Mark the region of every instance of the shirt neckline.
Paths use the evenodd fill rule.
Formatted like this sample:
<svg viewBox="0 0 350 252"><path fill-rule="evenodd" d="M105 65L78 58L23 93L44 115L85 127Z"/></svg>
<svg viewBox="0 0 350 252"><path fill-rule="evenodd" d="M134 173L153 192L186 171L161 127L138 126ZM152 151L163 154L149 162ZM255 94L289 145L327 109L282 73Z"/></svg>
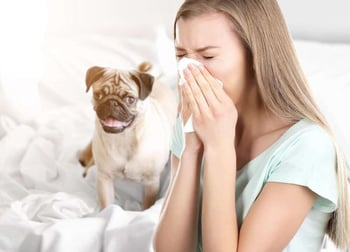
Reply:
<svg viewBox="0 0 350 252"><path fill-rule="evenodd" d="M237 175L243 172L249 166L253 163L260 159L273 149L277 146L287 138L296 130L303 126L307 121L307 119L301 119L288 128L279 138L264 150L252 159L250 160L238 170L236 172Z"/></svg>

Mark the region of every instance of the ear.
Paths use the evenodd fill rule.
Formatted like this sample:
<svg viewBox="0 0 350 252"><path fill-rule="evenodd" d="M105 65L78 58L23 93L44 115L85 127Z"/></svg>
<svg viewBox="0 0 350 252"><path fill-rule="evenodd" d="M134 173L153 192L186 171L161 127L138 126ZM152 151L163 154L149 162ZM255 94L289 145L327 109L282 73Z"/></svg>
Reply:
<svg viewBox="0 0 350 252"><path fill-rule="evenodd" d="M148 97L152 90L154 82L154 77L151 75L147 73L137 72L132 72L131 74L131 78L134 82L135 81L139 88L139 99L143 100Z"/></svg>
<svg viewBox="0 0 350 252"><path fill-rule="evenodd" d="M86 80L85 78L86 86L86 92L88 92L92 84L96 81L102 77L106 69L98 66L94 66L90 68L89 68L86 73Z"/></svg>

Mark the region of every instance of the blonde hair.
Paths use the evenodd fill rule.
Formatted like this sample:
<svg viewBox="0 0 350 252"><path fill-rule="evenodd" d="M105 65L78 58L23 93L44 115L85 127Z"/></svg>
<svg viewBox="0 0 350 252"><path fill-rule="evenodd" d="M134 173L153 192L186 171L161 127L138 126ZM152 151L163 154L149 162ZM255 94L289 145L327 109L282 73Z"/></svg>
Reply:
<svg viewBox="0 0 350 252"><path fill-rule="evenodd" d="M292 120L307 118L323 127L331 136L334 142L336 153L336 167L338 190L338 208L332 215L327 228L327 233L338 248L346 248L350 246L350 210L349 193L345 162L328 124L319 109L312 95L303 72L298 61L290 34L279 6L276 0L186 0L179 9L174 22L174 38L176 38L176 23L181 18L185 19L213 12L223 13L232 23L234 31L240 38L247 51L248 59L252 64L260 96L267 109L276 115Z"/></svg>

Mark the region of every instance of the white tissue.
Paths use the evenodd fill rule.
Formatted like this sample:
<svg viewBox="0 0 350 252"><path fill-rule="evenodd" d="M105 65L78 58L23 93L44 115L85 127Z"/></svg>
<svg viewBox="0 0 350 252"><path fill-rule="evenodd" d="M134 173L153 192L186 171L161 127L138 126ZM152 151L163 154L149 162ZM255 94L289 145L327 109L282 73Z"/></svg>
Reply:
<svg viewBox="0 0 350 252"><path fill-rule="evenodd" d="M183 57L178 63L178 70L180 77L179 85L183 85L183 84L185 81L184 75L183 71L188 67L188 65L192 63L193 64L199 66L203 64L191 58L189 58ZM191 115L185 124L183 129L185 133L192 132L194 132L194 130L192 122L192 115ZM216 80L222 85L223 87L223 83L220 80Z"/></svg>
<svg viewBox="0 0 350 252"><path fill-rule="evenodd" d="M193 127L192 119L192 115L191 115L185 124L183 129L184 131L184 133L193 132L195 131Z"/></svg>
<svg viewBox="0 0 350 252"><path fill-rule="evenodd" d="M182 85L185 81L184 75L183 71L188 67L188 65L192 63L193 64L198 66L202 65L202 63L197 61L193 59L184 57L178 63L178 71L180 76L180 80L179 85Z"/></svg>

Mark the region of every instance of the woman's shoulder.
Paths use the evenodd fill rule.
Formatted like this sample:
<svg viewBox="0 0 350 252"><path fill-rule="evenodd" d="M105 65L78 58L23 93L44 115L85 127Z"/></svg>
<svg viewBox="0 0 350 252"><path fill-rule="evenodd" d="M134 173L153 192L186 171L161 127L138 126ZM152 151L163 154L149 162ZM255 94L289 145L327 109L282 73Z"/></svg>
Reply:
<svg viewBox="0 0 350 252"><path fill-rule="evenodd" d="M299 166L298 170L304 169L310 171L310 167L314 167L316 169L321 169L321 167L327 170L332 167L334 167L336 156L336 151L333 138L327 129L322 126L307 119L302 119L289 128L279 140L275 143L275 147L270 153L270 157L273 161L272 170L276 169L282 165L286 167L293 166Z"/></svg>
<svg viewBox="0 0 350 252"><path fill-rule="evenodd" d="M317 149L322 150L327 150L329 151L334 149L334 142L331 134L329 130L317 123L311 121L307 119L302 119L289 128L281 138L285 142L284 147L288 149L294 146L301 148L300 151L305 148L309 149L310 147L314 154Z"/></svg>
<svg viewBox="0 0 350 252"><path fill-rule="evenodd" d="M326 129L318 124L304 118L291 127L284 136L285 140L280 145L271 156L273 161L268 172L267 182L280 182L296 184L308 187L313 191L320 196L315 206L325 212L332 212L336 207L337 200L336 171L336 153L333 139Z"/></svg>

